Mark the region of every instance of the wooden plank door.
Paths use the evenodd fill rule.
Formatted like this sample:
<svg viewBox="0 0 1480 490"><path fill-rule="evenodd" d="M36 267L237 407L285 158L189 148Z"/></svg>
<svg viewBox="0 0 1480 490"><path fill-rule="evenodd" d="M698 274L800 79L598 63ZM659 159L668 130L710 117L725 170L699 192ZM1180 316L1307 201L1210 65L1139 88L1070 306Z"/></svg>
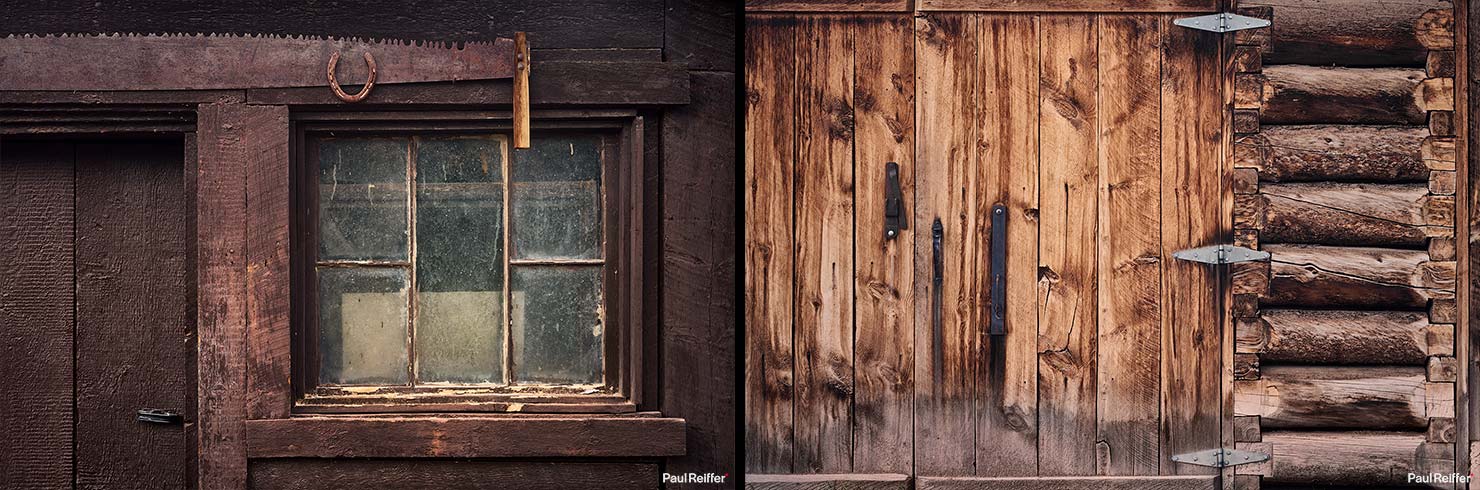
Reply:
<svg viewBox="0 0 1480 490"><path fill-rule="evenodd" d="M0 488L188 488L192 479L195 352L190 257L190 213L185 190L182 143L177 139L134 142L76 142L56 140L6 140L0 147L0 207L5 237L0 253L0 320L5 334L0 342L0 366L6 374L0 387ZM135 420L140 408L168 409L184 415L185 424L150 424Z"/></svg>
<svg viewBox="0 0 1480 490"><path fill-rule="evenodd" d="M1213 267L1173 260L1172 252L1226 241L1229 195L1223 176L1227 141L1223 36L1172 26L1173 16L1157 14L1048 14L930 13L916 17L917 115L915 222L923 227L939 218L944 232L942 307L938 330L930 315L931 289L916 282L915 474L925 477L1058 477L1212 475L1216 470L1171 462L1172 455L1228 446L1225 425L1230 424L1223 290ZM989 336L991 207L1006 205L1006 336ZM917 232L915 278L929 277L933 260L931 239ZM1189 479L1192 486L1212 486L1210 477Z"/></svg>

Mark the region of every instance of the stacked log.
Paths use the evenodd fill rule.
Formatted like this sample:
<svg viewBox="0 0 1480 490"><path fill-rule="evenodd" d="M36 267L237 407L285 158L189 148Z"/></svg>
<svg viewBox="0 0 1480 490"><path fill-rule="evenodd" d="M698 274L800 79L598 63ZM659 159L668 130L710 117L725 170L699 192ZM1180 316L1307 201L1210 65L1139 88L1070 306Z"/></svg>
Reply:
<svg viewBox="0 0 1480 490"><path fill-rule="evenodd" d="M1421 0L1373 5L1371 0L1254 0L1252 12L1266 10L1276 20L1256 64L1235 53L1233 174L1235 243L1271 252L1270 262L1235 264L1233 276L1235 330L1234 439L1239 448L1272 455L1268 462L1237 467L1234 488L1287 485L1381 486L1407 484L1407 473L1454 472L1454 382L1459 368L1454 357L1455 289L1455 148L1453 20L1449 1Z"/></svg>

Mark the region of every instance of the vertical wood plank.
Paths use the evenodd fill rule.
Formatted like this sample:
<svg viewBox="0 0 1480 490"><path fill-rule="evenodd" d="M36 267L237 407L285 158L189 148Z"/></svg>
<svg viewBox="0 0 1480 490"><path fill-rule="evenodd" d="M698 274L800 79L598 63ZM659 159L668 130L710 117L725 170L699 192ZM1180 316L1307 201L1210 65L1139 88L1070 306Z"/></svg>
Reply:
<svg viewBox="0 0 1480 490"><path fill-rule="evenodd" d="M917 123L916 165L915 262L915 394L915 474L922 476L963 476L975 474L974 394L972 377L976 372L975 340L984 327L973 321L981 306L974 288L986 262L985 251L977 249L983 216L977 204L981 184L976 163L974 92L976 73L977 16L972 14L929 14L916 17ZM929 227L937 217L944 226L944 278L939 292L942 302L939 334L932 320L932 239Z"/></svg>
<svg viewBox="0 0 1480 490"><path fill-rule="evenodd" d="M0 256L0 321L5 332L0 344L0 406L0 487L20 489L70 488L73 484L74 366L73 350L74 300L74 175L72 146L59 142L17 144L6 140L0 151L0 214Z"/></svg>
<svg viewBox="0 0 1480 490"><path fill-rule="evenodd" d="M980 17L978 56L981 78L975 89L975 103L981 116L976 122L979 137L978 165L985 174L986 191L977 204L988 233L978 235L979 250L990 254L990 207L999 202L1007 206L1006 336L989 337L982 343L976 385L976 474L980 476L1035 476L1037 465L1037 327L1036 288L1038 264L1038 119L1039 55L1036 17L1021 15L991 15ZM990 276L983 274L978 278L983 287L978 325L989 321ZM985 260L983 272L990 274L990 260Z"/></svg>
<svg viewBox="0 0 1480 490"><path fill-rule="evenodd" d="M1039 280L1039 472L1043 475L1089 475L1095 472L1095 441L1089 435L1096 431L1096 326L1097 322L1096 251L1099 176L1097 159L1096 100L1097 54L1095 21L1091 16L1042 16L1042 48L1040 130L1041 134Z"/></svg>
<svg viewBox="0 0 1480 490"><path fill-rule="evenodd" d="M248 158L246 174L247 316L247 388L252 393L247 399L247 418L254 419L288 417L291 407L291 359L289 241L289 179L288 112L286 106L261 106L257 111L262 119L254 134L256 139Z"/></svg>
<svg viewBox="0 0 1480 490"><path fill-rule="evenodd" d="M787 68L795 59L796 19L790 16L746 16L746 44L745 217L746 262L745 307L746 356L745 361L745 471L753 473L791 473L793 459L793 380L792 318L793 294L793 164L795 156L795 71Z"/></svg>
<svg viewBox="0 0 1480 490"><path fill-rule="evenodd" d="M1221 38L1218 34L1174 27L1170 18L1163 18L1162 29L1164 33L1161 102L1162 165L1161 250L1163 269L1162 330L1162 387L1161 474L1216 474L1214 469L1170 462L1171 455L1218 447L1221 442L1222 371L1220 317L1215 270L1210 266L1170 258L1173 252L1218 242L1222 218L1221 166L1225 107L1221 104L1222 70L1217 55Z"/></svg>
<svg viewBox="0 0 1480 490"><path fill-rule="evenodd" d="M222 104L200 105L198 119L197 222L211 225L198 227L197 258L198 289L197 293L199 353L198 363L199 461L198 488L243 488L246 483L246 457L243 437L246 406L246 215L246 168L256 152L260 151L258 133L273 123L278 110L271 107Z"/></svg>
<svg viewBox="0 0 1480 490"><path fill-rule="evenodd" d="M909 473L913 466L913 420L912 415L914 372L913 346L913 241L922 226L905 215L906 225L894 239L886 239L884 229L886 186L885 169L887 162L898 162L904 211L913 204L914 96L913 20L909 15L857 18L855 28L856 73L854 91L856 109L855 170L857 209L854 246L856 306L854 458L853 473Z"/></svg>
<svg viewBox="0 0 1480 490"><path fill-rule="evenodd" d="M141 424L132 415L140 408L166 409L184 414L195 403L193 353L196 347L186 285L187 259L193 251L186 221L187 204L181 168L182 151L179 141L164 143L81 143L76 146L76 387L76 432L85 436L76 445L76 484L80 487L184 488L193 475L186 472L190 456L184 426Z"/></svg>
<svg viewBox="0 0 1480 490"><path fill-rule="evenodd" d="M1099 163L1101 173L1099 243L1098 414L1099 473L1109 475L1157 475L1160 461L1158 429L1160 393L1161 320L1160 207L1160 24L1155 16L1123 15L1099 17L1099 110Z"/></svg>
<svg viewBox="0 0 1480 490"><path fill-rule="evenodd" d="M854 186L852 145L854 129L852 35L847 17L828 15L803 17L798 38L803 44L797 52L798 80L798 163L796 167L796 310L795 337L796 369L795 430L795 472L803 473L851 471L851 415L853 387L853 270Z"/></svg>

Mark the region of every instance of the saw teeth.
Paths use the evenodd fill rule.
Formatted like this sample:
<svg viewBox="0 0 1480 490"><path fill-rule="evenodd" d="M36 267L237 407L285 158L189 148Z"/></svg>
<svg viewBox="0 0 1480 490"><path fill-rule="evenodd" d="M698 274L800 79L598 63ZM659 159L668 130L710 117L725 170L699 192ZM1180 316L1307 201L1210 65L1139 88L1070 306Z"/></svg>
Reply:
<svg viewBox="0 0 1480 490"><path fill-rule="evenodd" d="M342 42L388 46L420 47L459 50L480 46L492 46L507 38L469 41L405 39L391 38L342 37L296 34L252 33L188 33L184 32L166 33L138 33L104 32L100 33L66 32L64 33L13 33L5 35L0 39L36 39L57 38L61 39L84 38L238 38L297 40L333 42Z"/></svg>

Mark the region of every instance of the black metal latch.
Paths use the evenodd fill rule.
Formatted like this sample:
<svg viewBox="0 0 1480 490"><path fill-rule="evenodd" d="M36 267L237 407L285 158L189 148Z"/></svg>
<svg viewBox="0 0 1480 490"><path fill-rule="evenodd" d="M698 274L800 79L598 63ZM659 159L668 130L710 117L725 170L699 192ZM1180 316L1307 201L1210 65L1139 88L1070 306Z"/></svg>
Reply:
<svg viewBox="0 0 1480 490"><path fill-rule="evenodd" d="M137 410L137 421L144 422L162 424L178 424L183 422L183 416L177 412L159 409L150 409L146 408Z"/></svg>
<svg viewBox="0 0 1480 490"><path fill-rule="evenodd" d="M895 162L887 162L886 167L886 184L884 206L884 213L885 235L886 239L893 239L897 237L899 230L907 228L907 222L904 213L904 206L899 173L899 165Z"/></svg>
<svg viewBox="0 0 1480 490"><path fill-rule="evenodd" d="M990 236L990 308L989 335L1006 335L1005 317L1006 297L1006 233L1007 207L1000 203L993 206L992 210Z"/></svg>

